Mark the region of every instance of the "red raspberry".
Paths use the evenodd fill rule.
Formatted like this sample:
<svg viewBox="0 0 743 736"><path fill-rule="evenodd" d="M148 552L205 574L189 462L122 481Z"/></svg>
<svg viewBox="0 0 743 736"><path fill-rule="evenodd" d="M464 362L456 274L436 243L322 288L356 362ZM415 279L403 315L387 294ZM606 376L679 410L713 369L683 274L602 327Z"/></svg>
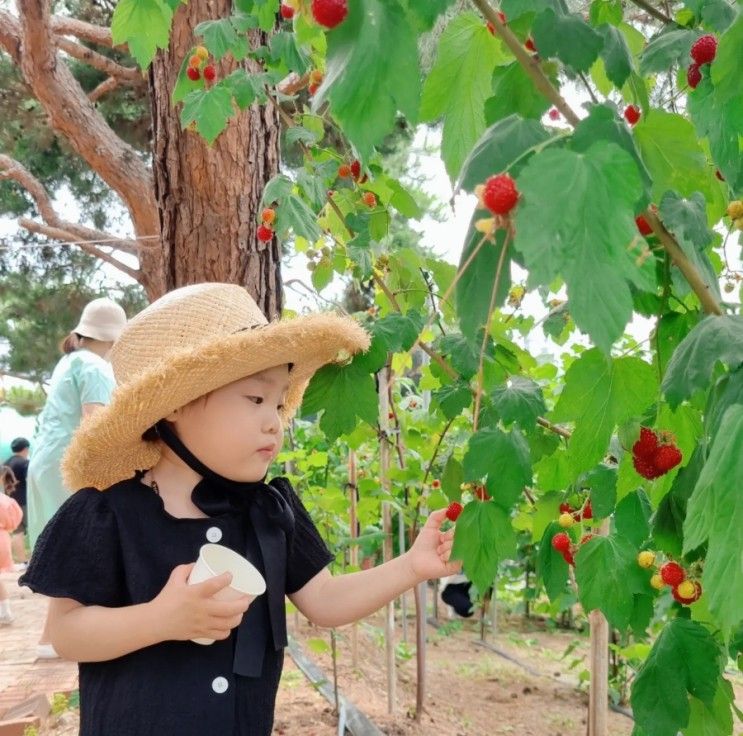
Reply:
<svg viewBox="0 0 743 736"><path fill-rule="evenodd" d="M588 520L593 519L593 515L591 502L589 498L584 507L582 512L582 516L583 520Z"/></svg>
<svg viewBox="0 0 743 736"><path fill-rule="evenodd" d="M699 67L695 62L688 67L687 72L687 81L689 86L694 90L702 80L702 76Z"/></svg>
<svg viewBox="0 0 743 736"><path fill-rule="evenodd" d="M640 457L635 455L633 458L633 465L637 473L643 477L652 480L663 474L658 470L651 459Z"/></svg>
<svg viewBox="0 0 743 736"><path fill-rule="evenodd" d="M561 503L559 507L559 512L560 514L565 513L571 513L572 509L569 503Z"/></svg>
<svg viewBox="0 0 743 736"><path fill-rule="evenodd" d="M295 11L293 7L287 4L283 3L280 6L280 13L282 18L286 20L290 20L294 17Z"/></svg>
<svg viewBox="0 0 743 736"><path fill-rule="evenodd" d="M474 493L475 497L482 501L487 501L491 499L491 498L484 485L477 485L474 489Z"/></svg>
<svg viewBox="0 0 743 736"><path fill-rule="evenodd" d="M262 210L261 217L262 223L268 226L272 225L275 220L276 216L276 211L272 208L265 208Z"/></svg>
<svg viewBox="0 0 743 736"><path fill-rule="evenodd" d="M352 170L350 166L346 164L341 164L338 169L338 176L342 178L349 178L352 174Z"/></svg>
<svg viewBox="0 0 743 736"><path fill-rule="evenodd" d="M188 77L191 81L198 81L201 77L199 69L194 67L189 67L186 72Z"/></svg>
<svg viewBox="0 0 743 736"><path fill-rule="evenodd" d="M533 53L536 53L537 51L536 47L532 38L528 37L524 45L526 49Z"/></svg>
<svg viewBox="0 0 743 736"><path fill-rule="evenodd" d="M456 502L451 502L446 511L446 516L450 521L455 522L461 513L463 509L462 503Z"/></svg>
<svg viewBox="0 0 743 736"><path fill-rule="evenodd" d="M681 451L674 445L663 445L657 449L653 456L653 463L661 475L666 473L681 463L683 457Z"/></svg>
<svg viewBox="0 0 743 736"><path fill-rule="evenodd" d="M361 165L358 160L354 160L350 166L350 170L353 177L357 180L360 178L361 172Z"/></svg>
<svg viewBox="0 0 743 736"><path fill-rule="evenodd" d="M571 540L568 534L564 532L561 532L554 535L551 541L552 546L554 549L562 554L570 550Z"/></svg>
<svg viewBox="0 0 743 736"><path fill-rule="evenodd" d="M666 562L659 570L663 582L674 587L678 585L686 579L686 574L683 568L676 562Z"/></svg>
<svg viewBox="0 0 743 736"><path fill-rule="evenodd" d="M635 219L636 224L638 229L643 236L652 235L653 231L650 225L646 219L643 215L638 215Z"/></svg>
<svg viewBox="0 0 743 736"><path fill-rule="evenodd" d="M627 122L632 126L636 124L639 120L641 116L641 111L636 105L630 105L626 107L624 112L624 116Z"/></svg>
<svg viewBox="0 0 743 736"><path fill-rule="evenodd" d="M259 241L264 242L270 242L272 239L274 234L272 229L266 225L262 224L257 228L257 236Z"/></svg>
<svg viewBox="0 0 743 736"><path fill-rule="evenodd" d="M377 198L373 192L365 192L362 198L364 202L369 208L373 208L377 206Z"/></svg>
<svg viewBox="0 0 743 736"><path fill-rule="evenodd" d="M318 90L320 86L319 84L310 84L308 87L308 92L310 96L314 96Z"/></svg>
<svg viewBox="0 0 743 736"><path fill-rule="evenodd" d="M510 175L506 174L500 174L491 177L486 181L484 190L482 196L482 201L489 210L495 214L505 216L514 208L517 203L519 198L519 194L514 181Z"/></svg>
<svg viewBox="0 0 743 736"><path fill-rule="evenodd" d="M699 600L702 594L702 585L698 582L694 581L693 583L695 590L694 594L689 597L684 597L678 589L678 585L672 588L672 594L675 600L683 605L689 605Z"/></svg>
<svg viewBox="0 0 743 736"><path fill-rule="evenodd" d="M193 54L189 60L189 66L195 68L201 67L202 59L198 54Z"/></svg>
<svg viewBox="0 0 743 736"><path fill-rule="evenodd" d="M556 121L560 119L561 118L561 114L557 108L554 107L549 110L548 115L551 120Z"/></svg>
<svg viewBox="0 0 743 736"><path fill-rule="evenodd" d="M316 22L328 29L333 29L345 19L348 13L348 4L347 0L312 0L311 12Z"/></svg>
<svg viewBox="0 0 743 736"><path fill-rule="evenodd" d="M437 489L438 489L441 487L441 483L439 479L434 479L432 482L432 488Z"/></svg>
<svg viewBox="0 0 743 736"><path fill-rule="evenodd" d="M715 59L717 48L717 38L713 35L709 34L701 37L695 42L691 48L690 54L695 63L700 66L710 63Z"/></svg>
<svg viewBox="0 0 743 736"><path fill-rule="evenodd" d="M658 447L658 438L656 434L652 429L645 427L641 427L639 439L634 444L632 448L633 454L644 459L651 459L653 455Z"/></svg>
<svg viewBox="0 0 743 736"><path fill-rule="evenodd" d="M217 73L216 75L216 70L214 66L210 64L205 67L203 71L204 77L206 81L212 82L216 79Z"/></svg>
<svg viewBox="0 0 743 736"><path fill-rule="evenodd" d="M567 551L562 553L563 558L569 565L574 566L575 563L573 553L569 550Z"/></svg>

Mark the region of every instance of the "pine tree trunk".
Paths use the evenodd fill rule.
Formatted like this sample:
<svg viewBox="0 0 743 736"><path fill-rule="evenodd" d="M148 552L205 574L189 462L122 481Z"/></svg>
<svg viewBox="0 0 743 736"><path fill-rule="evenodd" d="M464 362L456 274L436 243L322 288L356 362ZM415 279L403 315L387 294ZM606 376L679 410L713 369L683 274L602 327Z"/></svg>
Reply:
<svg viewBox="0 0 743 736"><path fill-rule="evenodd" d="M153 168L162 239L162 291L202 281L235 283L245 286L270 320L281 312L280 249L275 239L267 244L260 243L256 236L260 200L265 184L279 171L279 114L273 105L255 106L238 114L210 148L197 133L180 129L180 105L174 107L170 98L183 59L197 42L192 29L202 21L228 17L232 8L232 0L191 0L187 5L180 5L174 16L170 47L156 56L150 72L150 89L153 125ZM238 65L229 56L216 65L219 79L227 75ZM251 44L265 43L265 34L251 30ZM248 69L257 71L247 60Z"/></svg>

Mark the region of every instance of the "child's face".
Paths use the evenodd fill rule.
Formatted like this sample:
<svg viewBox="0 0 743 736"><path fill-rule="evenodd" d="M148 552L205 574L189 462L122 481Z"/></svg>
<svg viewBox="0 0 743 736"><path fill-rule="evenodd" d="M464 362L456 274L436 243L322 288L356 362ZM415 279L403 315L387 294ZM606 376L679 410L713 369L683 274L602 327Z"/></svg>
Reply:
<svg viewBox="0 0 743 736"><path fill-rule="evenodd" d="M263 371L222 387L182 408L171 417L178 435L185 444L201 461L218 474L235 481L257 481L264 477L270 464L280 450L283 438L283 428L280 416L288 386L289 369L287 365L280 365Z"/></svg>

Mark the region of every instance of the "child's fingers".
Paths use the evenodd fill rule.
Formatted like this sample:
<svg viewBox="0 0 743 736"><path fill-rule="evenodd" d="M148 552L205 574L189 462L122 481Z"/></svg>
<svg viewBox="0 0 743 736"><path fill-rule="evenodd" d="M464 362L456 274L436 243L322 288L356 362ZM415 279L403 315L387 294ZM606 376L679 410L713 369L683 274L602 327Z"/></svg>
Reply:
<svg viewBox="0 0 743 736"><path fill-rule="evenodd" d="M432 512L429 515L424 528L430 528L439 529L443 523L446 518L447 508L443 508Z"/></svg>
<svg viewBox="0 0 743 736"><path fill-rule="evenodd" d="M440 543L448 541L453 540L454 536L454 530L453 528L445 532L440 532Z"/></svg>
<svg viewBox="0 0 743 736"><path fill-rule="evenodd" d="M209 615L219 618L231 618L235 616L242 615L249 607L251 600L246 596L242 596L234 601L227 601L213 600L208 602L206 609Z"/></svg>
<svg viewBox="0 0 743 736"><path fill-rule="evenodd" d="M442 544L437 548L437 554L443 559L448 559L449 556L453 547L453 542L446 542Z"/></svg>
<svg viewBox="0 0 743 736"><path fill-rule="evenodd" d="M204 598L208 598L213 596L230 585L232 581L232 575L228 572L226 572L200 583L195 584L193 587L195 591Z"/></svg>

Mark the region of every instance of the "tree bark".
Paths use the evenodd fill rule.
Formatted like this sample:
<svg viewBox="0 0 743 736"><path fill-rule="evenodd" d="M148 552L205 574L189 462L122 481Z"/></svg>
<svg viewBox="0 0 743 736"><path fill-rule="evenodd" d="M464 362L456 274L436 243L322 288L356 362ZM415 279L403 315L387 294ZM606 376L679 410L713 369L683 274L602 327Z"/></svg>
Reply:
<svg viewBox="0 0 743 736"><path fill-rule="evenodd" d="M279 316L282 304L279 246L275 239L266 245L257 240L260 200L266 183L278 172L280 127L277 110L273 105L253 106L237 115L210 148L197 133L180 129L180 105L174 107L171 100L181 63L197 42L193 34L194 27L202 21L226 17L231 13L232 0L193 0L175 12L169 50L158 52L150 71L150 90L153 125L153 163L155 191L159 214L165 290L201 281L224 281L245 286L269 319ZM229 56L216 65L219 79L236 69L237 63ZM265 34L253 30L250 40L255 46L266 41ZM251 71L260 71L249 61L245 63Z"/></svg>

